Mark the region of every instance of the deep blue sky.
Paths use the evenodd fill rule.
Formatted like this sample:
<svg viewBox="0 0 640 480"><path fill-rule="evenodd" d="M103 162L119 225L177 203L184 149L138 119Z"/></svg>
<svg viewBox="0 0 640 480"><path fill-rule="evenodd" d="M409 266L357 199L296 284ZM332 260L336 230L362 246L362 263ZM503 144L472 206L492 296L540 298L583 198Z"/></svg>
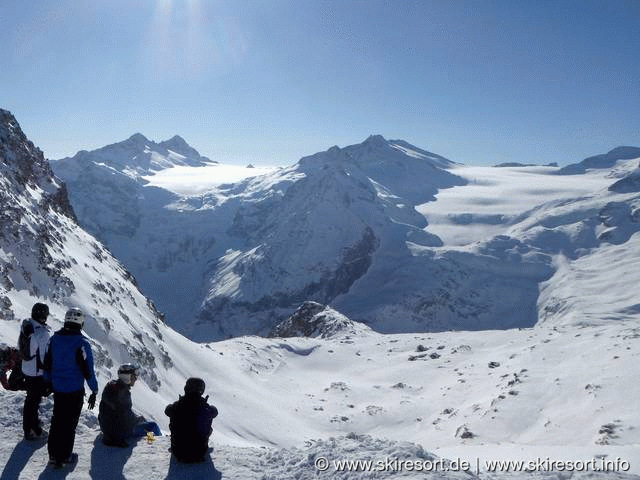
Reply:
<svg viewBox="0 0 640 480"><path fill-rule="evenodd" d="M334 145L344 146L361 142L372 133L400 139L465 164L574 162L620 145L640 145L640 0L575 1L331 0L1 0L0 5L0 107L13 111L26 134L52 159L120 141L139 131L156 142L179 134L203 154L225 163L287 164Z"/></svg>

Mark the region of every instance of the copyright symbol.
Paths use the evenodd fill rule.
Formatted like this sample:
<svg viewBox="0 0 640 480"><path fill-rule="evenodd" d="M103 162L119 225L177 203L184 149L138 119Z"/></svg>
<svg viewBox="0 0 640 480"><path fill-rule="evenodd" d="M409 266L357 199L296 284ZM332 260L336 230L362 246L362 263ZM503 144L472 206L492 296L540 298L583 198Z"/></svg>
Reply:
<svg viewBox="0 0 640 480"><path fill-rule="evenodd" d="M324 471L328 470L329 466L329 460L325 457L317 457L315 460L314 465L315 463L315 468L320 471Z"/></svg>

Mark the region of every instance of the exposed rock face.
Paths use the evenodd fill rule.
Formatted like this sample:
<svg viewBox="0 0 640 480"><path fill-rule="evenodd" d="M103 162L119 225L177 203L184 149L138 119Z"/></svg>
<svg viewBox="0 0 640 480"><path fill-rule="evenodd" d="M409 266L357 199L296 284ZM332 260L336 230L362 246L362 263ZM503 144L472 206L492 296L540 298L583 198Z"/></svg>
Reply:
<svg viewBox="0 0 640 480"><path fill-rule="evenodd" d="M368 327L353 321L331 308L316 302L308 301L302 304L290 317L275 327L268 336L273 337L310 337L331 338L339 335L363 333Z"/></svg>
<svg viewBox="0 0 640 480"><path fill-rule="evenodd" d="M0 171L5 178L11 181L11 185L19 191L24 192L27 187L40 187L45 193L38 203L42 209L51 208L75 220L75 215L68 198L66 187L63 183L55 179L49 163L45 159L42 151L36 147L25 135L14 116L8 111L0 109L0 158L1 162ZM4 199L7 199L7 189L3 189ZM3 202L7 206L11 207L11 202Z"/></svg>
<svg viewBox="0 0 640 480"><path fill-rule="evenodd" d="M59 326L67 308L73 306L82 308L86 315L85 331L93 345L96 366L100 375L108 376L108 370L116 362L132 362L140 365L140 375L152 390L158 390L160 383L157 373L158 368L170 368L171 361L161 341L162 316L138 289L131 275L112 256L107 249L78 225L64 185L53 173L43 154L25 135L13 115L5 110L0 110L0 317L2 333L16 338L20 320L29 315L31 307L36 301L48 303L51 313L49 324L53 330Z"/></svg>
<svg viewBox="0 0 640 480"><path fill-rule="evenodd" d="M0 238L6 251L11 253L0 262L3 284L8 290L16 285L23 285L36 296L42 293L33 280L33 273L24 261L17 261L19 257L29 256L31 252L36 252L36 267L47 276L50 287L56 295L64 295L72 293L75 289L73 281L62 273L64 262L54 260L52 251L61 247L61 242L55 232L56 213L67 217L75 223L75 215L68 199L66 187L53 176L52 171L41 150L37 148L26 137L14 116L6 110L0 110L0 202L3 206L0 216Z"/></svg>

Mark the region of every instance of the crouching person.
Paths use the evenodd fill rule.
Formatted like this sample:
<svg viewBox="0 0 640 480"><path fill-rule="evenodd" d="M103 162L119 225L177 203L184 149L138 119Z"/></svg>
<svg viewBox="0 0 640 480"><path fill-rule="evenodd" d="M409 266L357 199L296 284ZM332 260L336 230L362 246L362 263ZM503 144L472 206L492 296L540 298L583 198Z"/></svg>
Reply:
<svg viewBox="0 0 640 480"><path fill-rule="evenodd" d="M161 434L159 428L155 422L147 422L143 416L137 415L132 410L131 390L137 379L137 368L130 364L124 364L118 368L118 379L110 381L104 388L99 407L99 423L103 435L102 440L105 445L120 447L129 447L129 440L145 436L149 431L157 435Z"/></svg>
<svg viewBox="0 0 640 480"><path fill-rule="evenodd" d="M207 403L208 397L204 398L202 396L205 390L205 382L199 378L188 378L184 388L185 395L180 397L178 401L166 407L165 414L170 418L171 446L172 453L179 462L192 463L204 461L209 448L208 443L212 430L212 421L218 414L217 408Z"/></svg>
<svg viewBox="0 0 640 480"><path fill-rule="evenodd" d="M19 350L0 342L0 384L7 390L26 390L25 377L21 370L21 362ZM8 371L10 371L11 375L7 375Z"/></svg>

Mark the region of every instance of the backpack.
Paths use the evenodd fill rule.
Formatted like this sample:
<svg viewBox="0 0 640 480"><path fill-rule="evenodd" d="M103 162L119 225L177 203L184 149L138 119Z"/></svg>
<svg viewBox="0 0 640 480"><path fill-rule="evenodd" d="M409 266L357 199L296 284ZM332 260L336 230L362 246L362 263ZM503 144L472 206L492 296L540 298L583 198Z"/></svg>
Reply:
<svg viewBox="0 0 640 480"><path fill-rule="evenodd" d="M15 391L22 390L26 390L26 381L25 376L22 371L22 362L20 358L18 360L12 369L10 374L7 380L8 384L9 390Z"/></svg>
<svg viewBox="0 0 640 480"><path fill-rule="evenodd" d="M20 353L22 360L28 361L33 359L36 355L31 355L31 337L34 333L34 328L29 320L24 320L21 327L18 342L18 349Z"/></svg>
<svg viewBox="0 0 640 480"><path fill-rule="evenodd" d="M20 390L26 390L26 381L22 369L22 361L19 353L15 348L9 347L3 344L0 344L0 373L3 378L2 384L6 389L15 391ZM11 371L7 378L6 374L7 370Z"/></svg>

